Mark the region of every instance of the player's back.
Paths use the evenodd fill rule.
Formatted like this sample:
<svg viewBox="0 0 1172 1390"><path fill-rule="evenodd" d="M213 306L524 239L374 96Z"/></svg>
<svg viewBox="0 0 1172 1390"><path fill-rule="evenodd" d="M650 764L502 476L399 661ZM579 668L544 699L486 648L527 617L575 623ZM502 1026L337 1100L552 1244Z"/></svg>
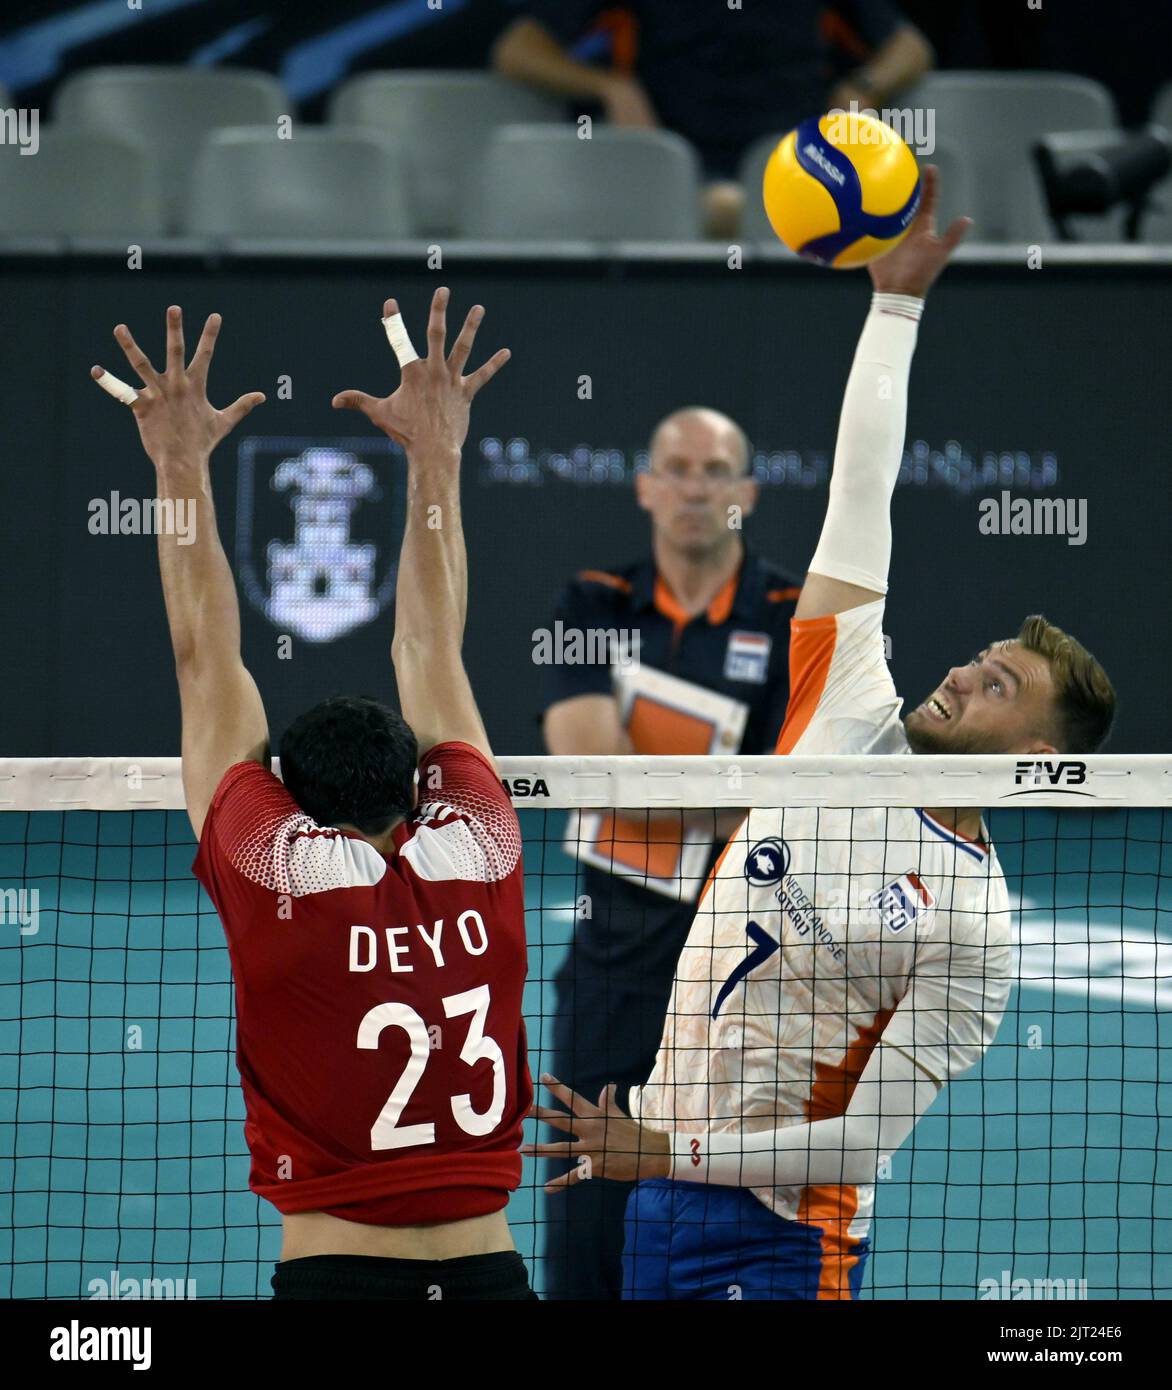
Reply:
<svg viewBox="0 0 1172 1390"><path fill-rule="evenodd" d="M227 933L237 991L238 1060L245 1094L253 1189L286 1213L317 1211L371 1225L408 1225L465 1219L501 1209L520 1180L520 1124L532 1097L521 1008L526 962L519 828L509 800L489 762L466 744L440 744L421 764L420 808L394 832L394 852L385 856L358 836L318 826L298 808L282 784L258 764L241 764L224 777L205 825L196 869L218 908Z"/></svg>

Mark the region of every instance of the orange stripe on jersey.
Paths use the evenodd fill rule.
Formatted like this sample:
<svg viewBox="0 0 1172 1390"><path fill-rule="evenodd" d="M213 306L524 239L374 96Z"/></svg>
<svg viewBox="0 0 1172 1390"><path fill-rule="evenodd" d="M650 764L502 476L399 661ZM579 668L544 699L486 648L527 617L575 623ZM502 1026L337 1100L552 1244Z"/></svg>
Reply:
<svg viewBox="0 0 1172 1390"><path fill-rule="evenodd" d="M832 615L791 621L790 662L790 691L785 720L781 729L775 751L782 754L791 752L812 720L824 689L837 640L837 618Z"/></svg>
<svg viewBox="0 0 1172 1390"><path fill-rule="evenodd" d="M711 871L699 896L697 907L702 904L711 887L732 844L740 830L739 825L721 851Z"/></svg>
<svg viewBox="0 0 1172 1390"><path fill-rule="evenodd" d="M737 571L724 585L708 606L706 613L708 621L713 625L720 625L728 620L735 599L741 573Z"/></svg>
<svg viewBox="0 0 1172 1390"><path fill-rule="evenodd" d="M663 578L657 575L653 596L654 607L672 623L677 635L691 619L691 615L682 607Z"/></svg>
<svg viewBox="0 0 1172 1390"><path fill-rule="evenodd" d="M801 591L801 587L791 587L780 589L768 591L766 596L768 601L772 603L795 601L800 597Z"/></svg>
<svg viewBox="0 0 1172 1390"><path fill-rule="evenodd" d="M858 1205L857 1187L853 1185L823 1185L804 1188L799 1202L798 1219L821 1229L822 1259L818 1299L850 1299L849 1272L858 1263L857 1242L847 1234ZM859 1079L894 1011L879 1011L871 1023L860 1030L837 1065L821 1062L815 1064L815 1079L806 1108L809 1120L838 1117L844 1113Z"/></svg>
<svg viewBox="0 0 1172 1390"><path fill-rule="evenodd" d="M601 583L625 593L630 593L632 587L631 582L619 576L596 570L588 569L578 573L576 577L578 581Z"/></svg>
<svg viewBox="0 0 1172 1390"><path fill-rule="evenodd" d="M662 576L657 574L653 600L655 608L671 621L678 632L698 615L690 613L682 606ZM739 583L740 575L739 571L725 582L704 610L708 622L713 625L723 624L730 616Z"/></svg>
<svg viewBox="0 0 1172 1390"><path fill-rule="evenodd" d="M849 1273L858 1263L858 1242L846 1234L857 1207L857 1189L853 1187L823 1187L811 1186L803 1189L797 1212L797 1220L820 1229L822 1257L817 1300L851 1300Z"/></svg>
<svg viewBox="0 0 1172 1390"><path fill-rule="evenodd" d="M841 1062L836 1065L820 1061L815 1064L815 1077L807 1107L808 1117L811 1121L842 1116L845 1112L857 1083L882 1033L892 1016L893 1010L879 1011L870 1025L860 1029L856 1037L848 1046Z"/></svg>

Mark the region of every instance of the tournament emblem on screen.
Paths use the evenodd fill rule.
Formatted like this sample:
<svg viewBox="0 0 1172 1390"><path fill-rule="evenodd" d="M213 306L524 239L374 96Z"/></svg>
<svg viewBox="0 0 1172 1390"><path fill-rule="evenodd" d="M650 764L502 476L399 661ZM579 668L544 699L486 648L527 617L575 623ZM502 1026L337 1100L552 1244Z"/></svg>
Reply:
<svg viewBox="0 0 1172 1390"><path fill-rule="evenodd" d="M280 631L314 643L328 643L374 620L393 599L405 504L404 475L394 455L400 452L389 440L343 439L324 444L317 440L252 437L241 442L238 461L237 558L241 584L251 603Z"/></svg>

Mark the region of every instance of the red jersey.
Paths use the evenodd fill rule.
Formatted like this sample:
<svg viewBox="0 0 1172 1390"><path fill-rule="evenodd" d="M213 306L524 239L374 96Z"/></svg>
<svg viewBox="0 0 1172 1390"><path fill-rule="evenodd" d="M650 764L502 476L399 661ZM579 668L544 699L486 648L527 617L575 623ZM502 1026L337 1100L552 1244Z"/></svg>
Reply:
<svg viewBox="0 0 1172 1390"><path fill-rule="evenodd" d="M533 1098L521 1010L526 961L520 827L510 801L489 761L467 744L443 743L420 762L420 807L394 833L395 852L385 857L359 836L317 825L301 811L281 781L258 762L239 763L225 772L209 809L193 871L210 896L225 927L236 989L237 1059L245 1100L252 1189L286 1214L316 1209L351 1221L390 1225L457 1220L500 1210L521 1179L521 1122Z"/></svg>

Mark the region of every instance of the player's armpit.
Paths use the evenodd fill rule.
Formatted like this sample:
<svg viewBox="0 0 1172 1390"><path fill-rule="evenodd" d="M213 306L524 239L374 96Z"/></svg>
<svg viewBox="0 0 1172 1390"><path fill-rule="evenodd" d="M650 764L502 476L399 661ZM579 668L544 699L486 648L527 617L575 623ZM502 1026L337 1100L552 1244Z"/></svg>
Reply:
<svg viewBox="0 0 1172 1390"><path fill-rule="evenodd" d="M805 619L833 615L868 604L884 597L882 593L851 583L810 571L806 577L794 614L795 619Z"/></svg>
<svg viewBox="0 0 1172 1390"><path fill-rule="evenodd" d="M182 769L186 808L197 839L201 837L204 820L218 785L225 772L237 762L256 761L268 766L269 740L267 721L259 689L239 658L220 663L192 660L178 663L177 670L182 712Z"/></svg>

